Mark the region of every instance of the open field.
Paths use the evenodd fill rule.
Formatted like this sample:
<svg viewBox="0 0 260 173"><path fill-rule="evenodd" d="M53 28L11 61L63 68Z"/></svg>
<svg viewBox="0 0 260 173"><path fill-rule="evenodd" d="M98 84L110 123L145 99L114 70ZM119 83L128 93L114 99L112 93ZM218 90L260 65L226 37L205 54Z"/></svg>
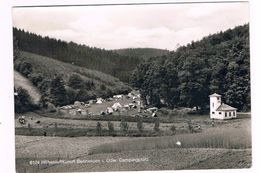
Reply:
<svg viewBox="0 0 260 173"><path fill-rule="evenodd" d="M67 119L56 117L57 118L52 118L44 116L40 116L38 113L31 112L23 114L26 118L26 124L20 124L17 117L15 120L16 134L23 135L42 136L45 130L47 132L46 136L59 136L63 137L68 136L74 137L79 136L94 136L96 135L95 131L97 122L100 122L102 126L102 130L104 133L100 136L107 136L108 130L108 120L110 120L109 116L103 120L74 119ZM215 121L216 127L212 128L211 124L211 120L206 116L196 116L192 115L192 123L200 126L203 132L213 129L213 131L218 127L226 127L235 128L233 127L240 128L242 125L247 127L241 127L245 129L250 131L250 124L240 123L249 119L247 118L237 119L221 121ZM172 135L170 128L174 125L176 128L176 134L181 134L188 133L187 126L187 122L183 119L176 119L168 123L162 122L160 124L160 134L164 136L167 135ZM148 131L152 132L154 127L154 121L150 117L150 121L147 122L143 120L144 132ZM133 133L137 133L137 122L130 122L126 119L128 121L129 131ZM113 123L116 134L120 131L120 121L111 121ZM150 136L155 136L150 133L149 137ZM120 120L120 116L116 119ZM120 134L115 136L121 136ZM147 136L146 134L142 136ZM30 128L27 127L30 126Z"/></svg>
<svg viewBox="0 0 260 173"><path fill-rule="evenodd" d="M251 166L251 118L244 118L242 119L236 119L217 124L215 127L206 126L205 124L201 133L187 134L170 136L154 137L141 137L137 138L129 137L76 137L72 138L64 137L22 136L16 135L16 154L17 168L18 172L36 172L38 171L43 172L72 171L99 171L138 170L181 169L240 168L246 168ZM49 165L43 164L31 166L28 161L35 160L55 160L59 159L68 160L73 160L77 159L86 160L93 160L91 159L101 160L109 158L117 160L121 158L141 158L145 157L150 161L138 163L109 163L67 164ZM176 141L181 141L181 146L176 145ZM230 164L224 163L230 160ZM75 120L69 120L74 122Z"/></svg>
<svg viewBox="0 0 260 173"><path fill-rule="evenodd" d="M41 116L35 113L31 112L30 113L24 114L23 114L26 118L26 124L23 124L25 125L19 123L18 118L15 119L15 127L18 128L27 128L28 126L28 122L31 126L31 128L54 128L56 122L58 128L70 128L70 129L74 128L95 129L98 121L95 120L78 120L68 119L52 118ZM154 125L153 123L142 123L144 124L144 128L148 130L152 130ZM136 122L128 122L129 128L129 130L136 130ZM120 126L120 121L113 121L114 126L115 130L119 130ZM163 129L168 128L170 127L172 123L161 123L161 128ZM107 121L99 121L102 124L103 128L107 129ZM176 126L180 126L183 124L181 123L177 123ZM37 121L41 121L38 124Z"/></svg>
<svg viewBox="0 0 260 173"><path fill-rule="evenodd" d="M22 157L31 158L73 158L88 155L89 149L95 146L107 143L113 143L119 141L125 140L128 138L124 138L116 137L117 138L109 137L79 137L75 138L59 137L50 137L28 136L21 136L17 135L15 139L16 141L16 157L19 158L24 158Z"/></svg>
<svg viewBox="0 0 260 173"><path fill-rule="evenodd" d="M201 169L206 168L210 169L215 168L247 168L251 167L251 149L243 150L217 149L202 148L177 148L173 149L150 150L134 151L127 151L119 153L111 153L91 155L80 157L73 159L64 159L64 161L69 163L63 164L48 164L34 165L26 168L25 165L31 159L17 159L18 171L19 173L26 169L28 173L29 172L76 172L107 171L129 171L152 170L169 170L192 169ZM210 167L205 167L206 163L210 163ZM44 161L46 158L41 158L43 159L38 159ZM47 158L50 162L52 159Z"/></svg>

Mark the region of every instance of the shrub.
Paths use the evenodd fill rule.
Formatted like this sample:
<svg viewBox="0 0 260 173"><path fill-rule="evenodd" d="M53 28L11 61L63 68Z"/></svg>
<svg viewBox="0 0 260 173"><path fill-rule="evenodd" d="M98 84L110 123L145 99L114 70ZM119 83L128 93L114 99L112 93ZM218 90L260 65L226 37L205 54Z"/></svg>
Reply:
<svg viewBox="0 0 260 173"><path fill-rule="evenodd" d="M57 109L56 108L53 104L48 102L47 105L47 107L48 111L52 113L57 112Z"/></svg>
<svg viewBox="0 0 260 173"><path fill-rule="evenodd" d="M105 84L101 84L100 86L100 90L106 90L106 88L107 88Z"/></svg>
<svg viewBox="0 0 260 173"><path fill-rule="evenodd" d="M31 97L30 96L27 91L27 90L24 89L20 87L19 87L14 91L17 92L17 96L15 96L15 112L20 113L22 113L30 111L34 109L35 109L35 107L32 103Z"/></svg>
<svg viewBox="0 0 260 173"><path fill-rule="evenodd" d="M120 130L125 133L128 132L129 125L128 124L123 118L120 123Z"/></svg>
<svg viewBox="0 0 260 173"><path fill-rule="evenodd" d="M78 75L76 74L72 74L69 79L68 82L68 86L74 89L83 89L85 86L83 79Z"/></svg>
<svg viewBox="0 0 260 173"><path fill-rule="evenodd" d="M99 136L102 132L102 126L100 122L97 122L96 128L96 132Z"/></svg>
<svg viewBox="0 0 260 173"><path fill-rule="evenodd" d="M58 124L56 122L54 125L55 130L56 132L58 128Z"/></svg>
<svg viewBox="0 0 260 173"><path fill-rule="evenodd" d="M176 134L176 126L172 125L170 128L170 130L171 130L173 135Z"/></svg>
<svg viewBox="0 0 260 173"><path fill-rule="evenodd" d="M33 69L31 64L27 62L17 62L14 67L15 69L23 75L27 77L33 72Z"/></svg>
<svg viewBox="0 0 260 173"><path fill-rule="evenodd" d="M109 134L113 134L114 132L114 124L112 122L108 121L108 126Z"/></svg>
<svg viewBox="0 0 260 173"><path fill-rule="evenodd" d="M32 130L31 125L32 124L28 123L28 130L31 131Z"/></svg>
<svg viewBox="0 0 260 173"><path fill-rule="evenodd" d="M160 129L159 130L160 123L159 118L157 118L154 123L154 131L158 132Z"/></svg>
<svg viewBox="0 0 260 173"><path fill-rule="evenodd" d="M188 127L187 125L187 127L189 132L192 133L194 132L193 127L191 121L192 120L187 120Z"/></svg>
<svg viewBox="0 0 260 173"><path fill-rule="evenodd" d="M38 73L32 73L28 76L29 78L29 79L32 83L34 86L38 87L38 84L43 81L44 77L43 78L42 74Z"/></svg>
<svg viewBox="0 0 260 173"><path fill-rule="evenodd" d="M50 82L51 84L50 80L46 79L43 79L42 81L37 84L37 88L39 89L42 94L46 95L50 94L48 93L50 86Z"/></svg>
<svg viewBox="0 0 260 173"><path fill-rule="evenodd" d="M144 128L142 119L140 119L142 118L138 119L137 124L137 128L139 132L143 132L143 130Z"/></svg>

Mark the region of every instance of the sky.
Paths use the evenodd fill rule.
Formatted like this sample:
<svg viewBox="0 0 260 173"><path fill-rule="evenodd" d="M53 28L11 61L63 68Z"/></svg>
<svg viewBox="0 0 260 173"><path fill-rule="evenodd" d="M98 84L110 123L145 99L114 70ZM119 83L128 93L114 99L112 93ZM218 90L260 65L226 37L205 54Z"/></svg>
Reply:
<svg viewBox="0 0 260 173"><path fill-rule="evenodd" d="M13 8L13 26L41 35L63 40L70 41L94 47L109 49L132 48L142 47L143 48L156 48L174 50L180 45L185 45L193 41L199 40L208 35L229 29L239 25L249 23L249 4L246 2L239 2L235 3L207 3L179 4L135 5L105 6L80 6L58 7L33 7Z"/></svg>

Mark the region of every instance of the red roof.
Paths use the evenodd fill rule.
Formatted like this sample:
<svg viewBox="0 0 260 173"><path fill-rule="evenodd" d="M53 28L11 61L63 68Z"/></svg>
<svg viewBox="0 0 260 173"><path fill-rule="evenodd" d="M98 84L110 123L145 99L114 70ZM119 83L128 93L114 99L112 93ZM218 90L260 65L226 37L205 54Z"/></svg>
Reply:
<svg viewBox="0 0 260 173"><path fill-rule="evenodd" d="M232 107L226 104L222 103L216 110L217 111L230 111L237 110L237 108Z"/></svg>

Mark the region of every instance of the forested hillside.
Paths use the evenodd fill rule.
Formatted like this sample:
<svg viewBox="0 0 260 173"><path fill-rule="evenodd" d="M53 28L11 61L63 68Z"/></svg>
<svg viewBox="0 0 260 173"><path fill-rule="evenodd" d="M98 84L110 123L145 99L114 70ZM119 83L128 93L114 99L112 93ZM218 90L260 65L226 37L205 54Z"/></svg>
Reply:
<svg viewBox="0 0 260 173"><path fill-rule="evenodd" d="M121 55L133 57L139 57L143 59L147 59L151 57L156 57L166 55L170 53L170 51L165 49L148 48L127 48L123 49L116 49L112 51L115 52Z"/></svg>
<svg viewBox="0 0 260 173"><path fill-rule="evenodd" d="M80 45L73 42L67 42L47 37L43 37L39 35L15 28L14 27L13 32L15 38L18 42L18 46L20 50L33 53L40 55L49 57L57 60L87 68L97 70L111 75L116 77L125 82L129 82L129 77L133 69L141 62L140 57L124 56L110 50L106 50L98 48L86 46L87 45Z"/></svg>
<svg viewBox="0 0 260 173"><path fill-rule="evenodd" d="M132 85L135 87L140 89L145 102L149 102L153 105L161 106L163 104L172 107L180 106L197 107L206 108L209 104L209 95L215 92L221 94L225 102L241 110L250 110L250 67L249 44L249 24L208 36L197 42L192 42L186 46L182 46L175 51L164 57L154 59L153 61L148 61L139 65L132 75Z"/></svg>
<svg viewBox="0 0 260 173"><path fill-rule="evenodd" d="M21 73L25 77L36 87L37 87L41 94L41 99L40 103L43 107L48 102L58 106L74 103L74 101L86 101L90 99L94 99L98 97L102 97L104 98L114 96L112 95L122 93L126 93L131 89L118 79L110 75L97 71L88 69L74 65L66 63L47 57L27 52L19 51L19 53L15 53L16 57L14 62L14 66L15 70ZM23 89L27 89L25 86ZM20 112L18 109L16 111Z"/></svg>

